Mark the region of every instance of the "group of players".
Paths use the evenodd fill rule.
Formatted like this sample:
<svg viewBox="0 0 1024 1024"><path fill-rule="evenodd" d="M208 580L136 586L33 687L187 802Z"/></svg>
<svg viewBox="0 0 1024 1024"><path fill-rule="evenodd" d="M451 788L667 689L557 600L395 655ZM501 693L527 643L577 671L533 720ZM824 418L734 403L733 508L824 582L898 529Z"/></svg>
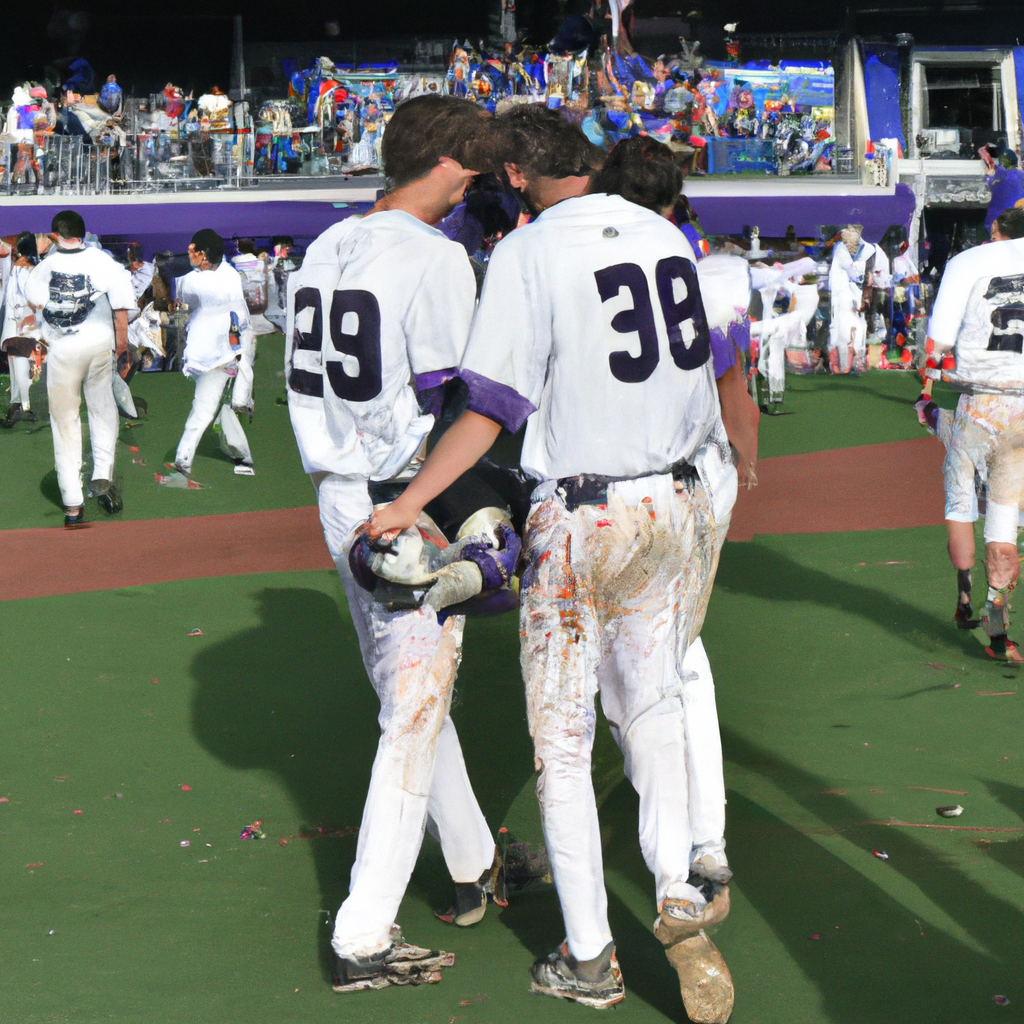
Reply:
<svg viewBox="0 0 1024 1024"><path fill-rule="evenodd" d="M4 316L0 340L10 368L11 402L1 425L9 428L19 421L35 421L30 398L33 375L46 358L46 381L56 469L67 529L84 523L84 505L81 406L83 394L88 412L92 457L91 492L104 512L113 515L123 510L123 501L113 473L120 411L133 418L146 411L144 401L133 398L127 381L134 366L128 348L132 328L141 324L140 307L151 295L154 274L135 246L130 252L128 270L108 253L87 242L84 218L68 209L53 217L51 236L22 232L12 246L0 254L7 279L3 291ZM219 427L221 446L234 462L237 475L253 475L251 451L235 410L251 412L255 339L239 274L225 258L225 244L216 232L205 228L194 235L187 254L193 271L180 278L177 301L189 311L182 371L196 382L195 398L175 455L174 469L187 480L201 435L213 422Z"/></svg>
<svg viewBox="0 0 1024 1024"><path fill-rule="evenodd" d="M482 920L499 871L494 839L474 795L449 711L467 611L515 605L515 574L519 574L521 657L545 843L566 929L566 941L530 969L534 991L600 1008L620 1002L626 994L609 923L591 765L597 693L640 801L640 844L655 881L656 933L677 973L686 1010L693 1021L727 1021L735 999L729 970L706 931L729 911L721 747L711 672L699 636L739 480L755 480L758 411L745 388L734 338L727 330L709 331L692 246L668 217L680 192L681 175L668 150L649 138L620 142L603 162L581 132L557 112L525 105L491 119L456 97L420 97L398 106L382 142L389 189L366 216L348 218L316 238L288 285L286 369L290 415L304 465L317 490L324 535L342 579L369 677L380 699L380 732L349 887L333 928L335 991L438 982L454 954L407 944L394 923L426 829L439 839L456 895L443 919L466 926ZM433 227L461 200L477 174L494 170L519 192L534 219L505 236L493 250L479 299L466 251ZM520 468L504 472L484 458L502 429L515 432L526 424Z"/></svg>

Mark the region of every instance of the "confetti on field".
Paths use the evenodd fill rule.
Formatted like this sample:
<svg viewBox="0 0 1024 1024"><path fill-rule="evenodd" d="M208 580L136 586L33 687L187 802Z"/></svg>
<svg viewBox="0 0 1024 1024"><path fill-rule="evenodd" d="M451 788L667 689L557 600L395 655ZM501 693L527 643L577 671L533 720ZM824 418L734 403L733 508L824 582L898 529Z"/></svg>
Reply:
<svg viewBox="0 0 1024 1024"><path fill-rule="evenodd" d="M182 784L180 787L182 791L183 791L187 792L191 790L190 786L186 784Z"/></svg>
<svg viewBox="0 0 1024 1024"><path fill-rule="evenodd" d="M977 691L977 695L988 696L999 696L1016 695L1017 691Z"/></svg>
<svg viewBox="0 0 1024 1024"><path fill-rule="evenodd" d="M180 847L189 847L190 845L190 840L184 840L179 843Z"/></svg>
<svg viewBox="0 0 1024 1024"><path fill-rule="evenodd" d="M1010 1004L1009 998L1003 995L993 995L993 1000L997 1005L1002 1006L1006 1006Z"/></svg>
<svg viewBox="0 0 1024 1024"><path fill-rule="evenodd" d="M961 791L949 789L916 786L907 787L912 790L943 793L955 795L967 795L966 791Z"/></svg>
<svg viewBox="0 0 1024 1024"><path fill-rule="evenodd" d="M190 637L195 637L204 635L202 630L197 627L188 632L186 635Z"/></svg>
<svg viewBox="0 0 1024 1024"><path fill-rule="evenodd" d="M889 859L889 855L885 851L873 850L872 851L873 856L881 860L887 861Z"/></svg>

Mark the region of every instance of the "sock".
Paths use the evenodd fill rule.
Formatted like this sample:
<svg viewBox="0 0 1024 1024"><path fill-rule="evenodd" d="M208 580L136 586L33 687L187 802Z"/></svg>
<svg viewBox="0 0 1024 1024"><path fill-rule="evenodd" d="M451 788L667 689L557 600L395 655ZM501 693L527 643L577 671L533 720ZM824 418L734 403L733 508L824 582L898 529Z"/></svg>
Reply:
<svg viewBox="0 0 1024 1024"><path fill-rule="evenodd" d="M962 605L971 603L972 577L971 570L957 569L958 599L958 603Z"/></svg>

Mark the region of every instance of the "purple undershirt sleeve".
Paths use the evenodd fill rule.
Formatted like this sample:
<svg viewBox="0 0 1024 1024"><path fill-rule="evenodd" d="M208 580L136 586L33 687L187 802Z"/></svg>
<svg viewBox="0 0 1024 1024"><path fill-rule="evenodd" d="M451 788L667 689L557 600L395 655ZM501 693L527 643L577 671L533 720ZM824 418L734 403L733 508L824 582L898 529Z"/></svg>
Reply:
<svg viewBox="0 0 1024 1024"><path fill-rule="evenodd" d="M459 375L469 388L468 409L492 420L500 425L511 433L517 432L536 409L534 405L512 388L466 369L461 369Z"/></svg>

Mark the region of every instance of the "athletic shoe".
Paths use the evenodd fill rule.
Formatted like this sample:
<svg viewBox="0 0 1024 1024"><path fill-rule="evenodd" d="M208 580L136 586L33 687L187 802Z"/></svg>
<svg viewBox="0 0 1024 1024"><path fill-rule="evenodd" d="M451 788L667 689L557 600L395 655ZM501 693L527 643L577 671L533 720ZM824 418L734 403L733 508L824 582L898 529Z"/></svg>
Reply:
<svg viewBox="0 0 1024 1024"><path fill-rule="evenodd" d="M344 992L385 988L391 985L417 985L438 983L441 979L441 968L453 966L454 962L454 953L429 950L403 942L393 943L378 953L365 957L342 957L335 954L332 987L335 992Z"/></svg>
<svg viewBox="0 0 1024 1024"><path fill-rule="evenodd" d="M20 417L21 421L26 422L33 423L37 421L36 413L30 409L23 409Z"/></svg>
<svg viewBox="0 0 1024 1024"><path fill-rule="evenodd" d="M184 464L177 461L175 461L171 467L174 470L187 478L191 478L191 467L186 468Z"/></svg>
<svg viewBox="0 0 1024 1024"><path fill-rule="evenodd" d="M64 508L64 524L65 528L73 528L84 524L84 507L79 507L76 509Z"/></svg>
<svg viewBox="0 0 1024 1024"><path fill-rule="evenodd" d="M0 422L0 428L6 429L10 429L19 421L23 418L23 411L20 403L16 403L9 406L5 415Z"/></svg>
<svg viewBox="0 0 1024 1024"><path fill-rule="evenodd" d="M666 956L678 975L682 999L687 1014L694 1024L725 1024L731 1015L735 996L731 975L722 956L704 930L708 926L721 921L727 915L729 907L727 887L722 887L717 899L698 910L690 901L665 900L654 926L654 934L665 947Z"/></svg>
<svg viewBox="0 0 1024 1024"><path fill-rule="evenodd" d="M981 620L973 618L973 609L971 603L967 602L958 604L954 617L957 628L961 630L972 630L978 628L981 624Z"/></svg>
<svg viewBox="0 0 1024 1024"><path fill-rule="evenodd" d="M462 927L474 925L484 917L488 902L493 902L504 908L509 903L505 897L503 863L500 854L496 849L494 859L490 868L484 872L475 883L455 883L455 902L448 910L435 912L435 917L444 922Z"/></svg>
<svg viewBox="0 0 1024 1024"><path fill-rule="evenodd" d="M578 961L570 952L565 941L560 947L546 958L535 962L530 970L532 990L541 994L574 1001L593 1008L603 1008L617 1004L625 998L623 979L615 953L614 943L609 943L598 957L588 961Z"/></svg>
<svg viewBox="0 0 1024 1024"><path fill-rule="evenodd" d="M712 852L707 852L693 860L691 864L691 872L701 879L724 885L730 881L733 875L728 863L724 850L716 850ZM692 882L697 888L701 887L699 882Z"/></svg>
<svg viewBox="0 0 1024 1024"><path fill-rule="evenodd" d="M240 461L235 464L234 469L235 475L248 476L254 476L254 469L252 464L244 461Z"/></svg>
<svg viewBox="0 0 1024 1024"><path fill-rule="evenodd" d="M1024 663L1024 654L1017 643L1003 635L990 637L990 645L984 649L987 656L999 661L1018 663Z"/></svg>
<svg viewBox="0 0 1024 1024"><path fill-rule="evenodd" d="M97 480L92 483L97 493L97 501L101 508L111 516L122 511L123 503L119 490L111 481Z"/></svg>

